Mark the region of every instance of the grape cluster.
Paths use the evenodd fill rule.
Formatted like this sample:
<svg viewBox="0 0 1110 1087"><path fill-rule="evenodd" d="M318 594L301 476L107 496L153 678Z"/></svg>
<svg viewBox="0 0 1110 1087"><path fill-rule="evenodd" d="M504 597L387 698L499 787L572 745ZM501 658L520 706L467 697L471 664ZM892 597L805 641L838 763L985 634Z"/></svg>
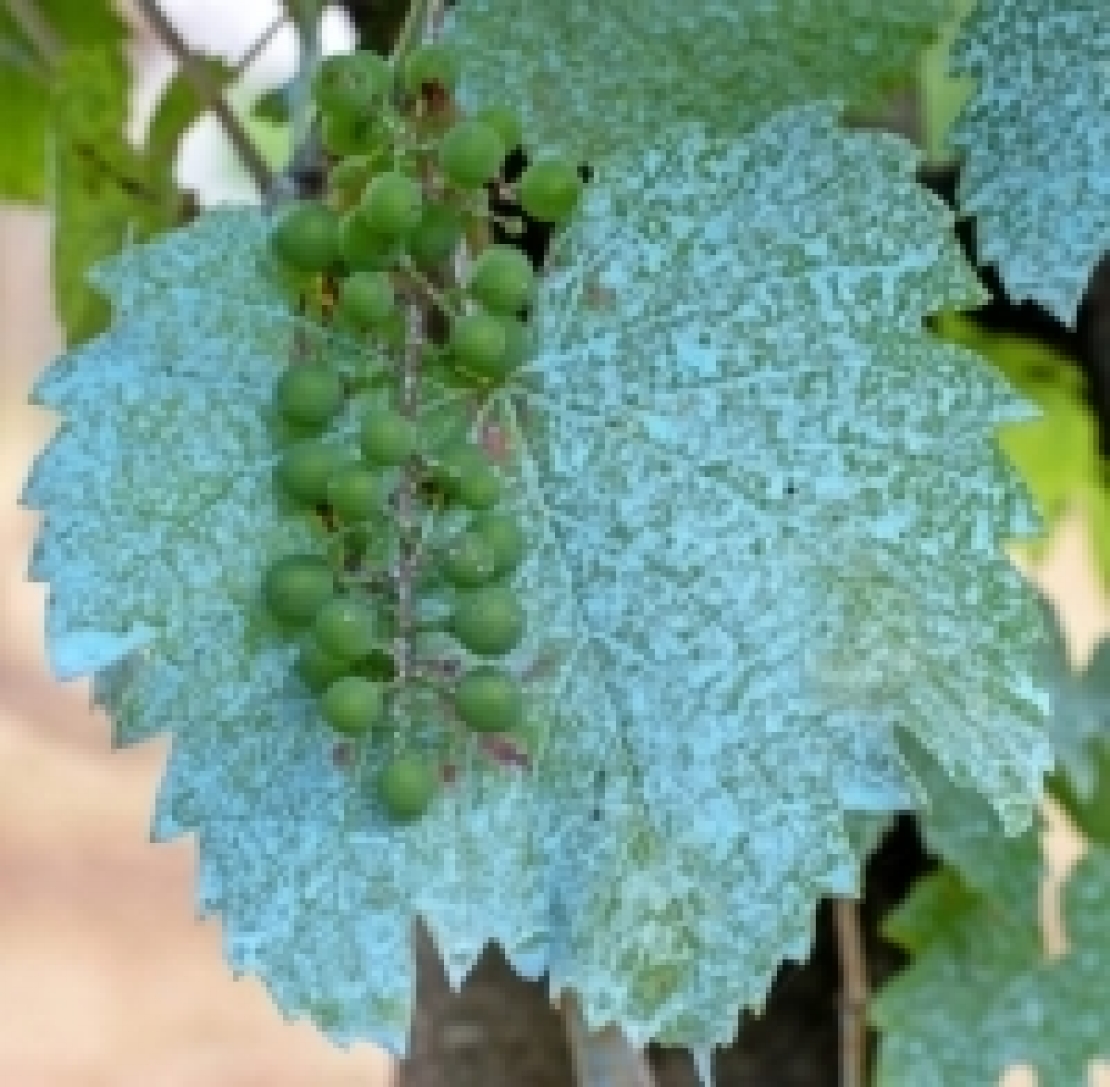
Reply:
<svg viewBox="0 0 1110 1087"><path fill-rule="evenodd" d="M507 156L523 147L520 123L511 107L495 105L466 118L452 100L460 65L453 49L434 43L415 48L395 64L370 51L329 57L319 67L312 92L328 160L327 181L320 198L297 200L282 211L270 234L270 248L302 314L335 325L365 345L354 382L334 364L296 352L276 382L271 413L279 422L282 447L275 483L288 501L317 517L327 532L324 553L297 553L278 558L264 574L261 589L266 610L299 644L296 673L318 700L321 717L346 743L386 742L389 752L376 783L377 797L393 820L409 821L424 813L451 772L410 742L396 703L406 683L431 687L458 728L502 740L525 722L526 693L521 678L498 662L521 644L526 616L512 579L525 557L526 537L516 517L502 507L504 480L487 442L470 438L474 418L444 436L420 401L422 378L465 389L477 414L492 392L509 383L527 356L526 316L537 284L532 263L515 247L493 241L489 190L499 182ZM512 188L517 205L530 217L559 230L574 212L582 189L578 170L561 159L547 156L529 164ZM363 388L386 393L361 417L356 447L328 435L353 392ZM416 634L438 629L483 663L468 666L464 660L419 661L411 648ZM449 616L431 621L419 613L420 592L447 587L452 602ZM475 257L459 283L454 258L464 241ZM447 511L454 517L450 533L428 532L427 525Z"/></svg>

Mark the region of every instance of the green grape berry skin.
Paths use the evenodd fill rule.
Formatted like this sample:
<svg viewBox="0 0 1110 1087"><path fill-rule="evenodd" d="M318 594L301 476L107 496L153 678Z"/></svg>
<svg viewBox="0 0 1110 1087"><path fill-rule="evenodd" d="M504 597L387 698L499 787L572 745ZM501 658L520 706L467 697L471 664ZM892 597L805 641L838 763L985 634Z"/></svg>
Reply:
<svg viewBox="0 0 1110 1087"><path fill-rule="evenodd" d="M496 575L496 556L490 544L481 536L472 532L465 531L456 535L445 547L440 564L445 577L452 585L462 588L476 588L492 580Z"/></svg>
<svg viewBox="0 0 1110 1087"><path fill-rule="evenodd" d="M495 314L479 311L462 315L453 321L450 334L449 349L453 360L461 367L483 373L496 368L508 349L506 329Z"/></svg>
<svg viewBox="0 0 1110 1087"><path fill-rule="evenodd" d="M444 484L449 494L471 510L484 510L496 504L501 498L502 488L500 475L493 463L485 453L474 445L463 444L446 449L438 455L434 473Z"/></svg>
<svg viewBox="0 0 1110 1087"><path fill-rule="evenodd" d="M406 240L406 247L410 255L417 264L427 267L438 265L449 258L454 252L464 232L463 218L456 209L438 202L431 202L426 204L420 221Z"/></svg>
<svg viewBox="0 0 1110 1087"><path fill-rule="evenodd" d="M327 501L327 487L330 477L351 460L344 449L312 440L306 440L298 443L289 448L277 468L277 478L283 490L295 501L308 506L314 506Z"/></svg>
<svg viewBox="0 0 1110 1087"><path fill-rule="evenodd" d="M451 632L466 649L478 656L492 657L505 655L518 645L524 633L525 619L523 609L517 596L508 586L498 584L481 587L461 596L451 617L450 626Z"/></svg>
<svg viewBox="0 0 1110 1087"><path fill-rule="evenodd" d="M494 578L500 578L514 572L523 560L527 545L526 537L516 517L506 511L486 510L475 514L468 525L467 532L475 534L484 541L492 553L494 562Z"/></svg>
<svg viewBox="0 0 1110 1087"><path fill-rule="evenodd" d="M331 55L321 61L314 76L312 88L313 98L322 112L344 117L368 113L389 91L392 84L392 71L386 58L370 51L361 50L352 53Z"/></svg>
<svg viewBox="0 0 1110 1087"><path fill-rule="evenodd" d="M341 315L359 326L371 327L382 324L396 310L396 301L391 279L385 271L364 270L355 271L343 280L339 289L338 310Z"/></svg>
<svg viewBox="0 0 1110 1087"><path fill-rule="evenodd" d="M449 92L453 91L459 79L461 66L457 50L443 43L429 43L415 47L404 60L402 71L402 85L405 92L411 95L419 94L425 84L436 83Z"/></svg>
<svg viewBox="0 0 1110 1087"><path fill-rule="evenodd" d="M369 518L380 506L379 480L376 474L361 464L353 463L344 465L329 477L326 487L326 498L333 510L343 519L354 521Z"/></svg>
<svg viewBox="0 0 1110 1087"><path fill-rule="evenodd" d="M492 244L482 251L472 267L467 287L469 294L493 314L513 315L531 301L536 281L531 262L526 255L519 250L508 245Z"/></svg>
<svg viewBox="0 0 1110 1087"><path fill-rule="evenodd" d="M338 246L341 259L351 271L384 271L390 267L396 255L396 239L386 237L375 231L363 205L359 204L346 213L341 219L338 230Z"/></svg>
<svg viewBox="0 0 1110 1087"><path fill-rule="evenodd" d="M527 214L540 221L560 225L566 222L574 212L581 194L582 183L574 167L564 160L550 157L535 160L527 166L517 184L517 195L520 205Z"/></svg>
<svg viewBox="0 0 1110 1087"><path fill-rule="evenodd" d="M357 675L346 675L336 680L327 687L320 700L321 713L328 724L337 731L349 736L360 736L382 720L385 707L381 685L363 676Z"/></svg>
<svg viewBox="0 0 1110 1087"><path fill-rule="evenodd" d="M305 627L312 621L322 605L332 597L335 591L335 580L333 572L324 557L309 553L296 553L279 558L268 567L263 579L263 599L270 613L288 626Z"/></svg>
<svg viewBox="0 0 1110 1087"><path fill-rule="evenodd" d="M304 273L316 273L324 271L335 262L339 254L338 230L339 224L337 214L325 205L314 201L300 201L284 213L270 234L270 245L277 256L287 264Z"/></svg>
<svg viewBox="0 0 1110 1087"><path fill-rule="evenodd" d="M343 387L339 375L327 367L316 364L289 366L279 378L276 388L276 402L283 416L294 425L314 429L323 427L339 410L343 401Z"/></svg>
<svg viewBox="0 0 1110 1087"><path fill-rule="evenodd" d="M396 822L410 822L416 820L427 811L435 795L438 785L436 770L430 761L414 753L403 753L393 757L382 770L377 780L377 793L388 815Z"/></svg>
<svg viewBox="0 0 1110 1087"><path fill-rule="evenodd" d="M475 189L496 177L507 154L507 149L496 129L485 123L471 119L465 119L456 123L442 138L439 148L439 164L447 180L453 185L465 190Z"/></svg>
<svg viewBox="0 0 1110 1087"><path fill-rule="evenodd" d="M392 409L378 408L367 412L362 421L360 443L363 456L370 463L381 466L393 466L402 464L416 449L416 438L411 419Z"/></svg>
<svg viewBox="0 0 1110 1087"><path fill-rule="evenodd" d="M370 602L341 594L328 600L319 608L313 619L313 633L323 651L335 657L349 661L357 661L369 655L381 636L381 625L377 612Z"/></svg>
<svg viewBox="0 0 1110 1087"><path fill-rule="evenodd" d="M524 698L521 684L509 671L495 666L480 665L467 672L459 681L454 692L454 705L459 718L472 730L484 733L509 732L519 727L524 717Z"/></svg>
<svg viewBox="0 0 1110 1087"><path fill-rule="evenodd" d="M423 194L420 184L414 179L399 171L391 170L377 175L371 180L364 194L360 205L370 229L385 238L400 239L411 233L419 223L423 212Z"/></svg>
<svg viewBox="0 0 1110 1087"><path fill-rule="evenodd" d="M510 152L521 147L523 142L523 126L516 112L506 105L492 105L479 110L475 115L475 119L484 123L495 130L501 138L504 145Z"/></svg>
<svg viewBox="0 0 1110 1087"><path fill-rule="evenodd" d="M294 667L297 674L313 693L322 694L328 686L349 672L350 662L327 653L321 648L315 638L310 636L302 644Z"/></svg>

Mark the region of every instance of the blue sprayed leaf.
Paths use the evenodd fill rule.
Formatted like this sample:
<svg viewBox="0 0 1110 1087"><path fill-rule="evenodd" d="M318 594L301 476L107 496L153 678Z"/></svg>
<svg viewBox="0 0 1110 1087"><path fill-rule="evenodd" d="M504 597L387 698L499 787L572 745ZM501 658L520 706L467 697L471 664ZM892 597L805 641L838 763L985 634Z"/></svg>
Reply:
<svg viewBox="0 0 1110 1087"><path fill-rule="evenodd" d="M1110 246L1110 184L1105 149L1110 138L1110 29L1103 0L980 0L963 24L950 54L950 74L977 78L979 86L948 134L948 143L965 157L957 195L962 215L976 215L980 260L996 265L1009 296L1015 301L1033 299L1071 328L1075 325L1081 300L1098 261Z"/></svg>
<svg viewBox="0 0 1110 1087"><path fill-rule="evenodd" d="M31 573L51 582L46 633L54 642L88 630L121 640L151 629L144 653L95 679L124 743L170 729L175 741L155 813L155 837L199 833L199 904L221 914L231 967L261 975L286 1014L311 1016L335 1040L368 1039L403 1053L413 1003L410 921L422 914L456 985L494 938L520 973L575 990L591 1028L615 1020L637 1046L651 1039L692 1047L703 1071L712 1046L731 1040L739 1007L761 1007L781 960L807 956L819 897L857 892L864 851L889 813L932 801L904 746L909 736L951 777L984 799L1009 834L1028 827L1050 758L1031 660L1043 634L1031 592L1000 555L998 539L1038 527L1015 477L991 440L990 427L1033 414L978 356L925 334L923 316L983 299L951 236L951 213L913 181L916 153L897 137L844 133L833 102L785 113L739 143L720 142L696 126L671 129L653 151L601 163L581 220L567 235L538 309L539 349L490 408L517 453L508 488L532 547L518 578L530 628L515 663L552 662L533 690L534 773L524 776L485 766L467 749L458 781L417 825L390 826L337 766L314 702L289 674L296 650L256 624L258 579L271 559L319 540L311 521L284 511L273 492L274 447L261 417L295 334L327 360L350 363L353 345L295 317L262 269L266 223L259 211L221 211L99 267L94 283L112 299L117 320L105 334L60 358L36 384L36 401L64 413L66 425L35 466L24 499L47 512ZM409 722L435 722L438 708L415 690L405 705ZM344 443L358 433L354 403L334 433Z"/></svg>

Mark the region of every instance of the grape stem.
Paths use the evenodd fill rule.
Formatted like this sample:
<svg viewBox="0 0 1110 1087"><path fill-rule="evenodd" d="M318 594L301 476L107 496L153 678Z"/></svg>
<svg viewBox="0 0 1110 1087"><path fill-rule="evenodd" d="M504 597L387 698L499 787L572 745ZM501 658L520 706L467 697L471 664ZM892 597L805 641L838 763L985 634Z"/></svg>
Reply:
<svg viewBox="0 0 1110 1087"><path fill-rule="evenodd" d="M867 1034L866 1011L868 996L867 970L856 899L837 897L832 901L842 975L840 1056L841 1060L840 1087L863 1087L866 1081Z"/></svg>
<svg viewBox="0 0 1110 1087"><path fill-rule="evenodd" d="M270 196L275 188L275 178L261 153L227 103L219 89L210 78L206 69L159 7L155 0L137 0L137 4L156 33L178 62L185 77L194 88L205 107L214 112L248 173L264 196Z"/></svg>
<svg viewBox="0 0 1110 1087"><path fill-rule="evenodd" d="M402 254L401 265L404 274L410 279L412 283L419 287L440 310L447 317L452 320L457 319L459 315L451 305L441 291L425 276L418 270L410 255L406 253Z"/></svg>

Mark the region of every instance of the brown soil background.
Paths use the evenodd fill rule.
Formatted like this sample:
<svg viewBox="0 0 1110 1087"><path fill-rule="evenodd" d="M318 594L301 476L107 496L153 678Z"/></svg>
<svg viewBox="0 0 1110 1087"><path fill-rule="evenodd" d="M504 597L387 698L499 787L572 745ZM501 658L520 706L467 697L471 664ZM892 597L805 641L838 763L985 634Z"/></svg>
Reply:
<svg viewBox="0 0 1110 1087"><path fill-rule="evenodd" d="M25 581L26 562L42 515L16 506L27 468L57 428L57 417L24 403L30 381L56 352L60 339L49 308L47 223L37 212L0 211L0 1084L4 1087L341 1087L385 1087L392 1079L393 1061L371 1046L335 1050L307 1022L285 1023L257 980L233 980L221 956L219 922L198 922L193 915L194 848L191 840L153 847L148 840L149 815L168 749L166 742L112 753L104 713L91 710L88 680L59 684L49 674L41 635L46 587ZM1067 520L1047 561L1033 575L1057 602L1078 664L1110 628L1110 603L1093 576L1081 516ZM500 1080L481 1055L482 1028L507 1010L472 1003L427 1025L416 1050L452 1056L451 1061L430 1062L420 1087L439 1082L486 1084ZM1055 954L1063 947L1054 891L1083 846L1061 823L1045 840L1056 874L1045 887L1046 946ZM525 1048L508 1082L536 1085L550 1077L534 1064L541 1051ZM1016 1070L1006 1077L1007 1087L1032 1084L1029 1074ZM565 1067L547 1069L552 1082L565 1082ZM563 1065L566 1054L548 1047L549 1060Z"/></svg>

